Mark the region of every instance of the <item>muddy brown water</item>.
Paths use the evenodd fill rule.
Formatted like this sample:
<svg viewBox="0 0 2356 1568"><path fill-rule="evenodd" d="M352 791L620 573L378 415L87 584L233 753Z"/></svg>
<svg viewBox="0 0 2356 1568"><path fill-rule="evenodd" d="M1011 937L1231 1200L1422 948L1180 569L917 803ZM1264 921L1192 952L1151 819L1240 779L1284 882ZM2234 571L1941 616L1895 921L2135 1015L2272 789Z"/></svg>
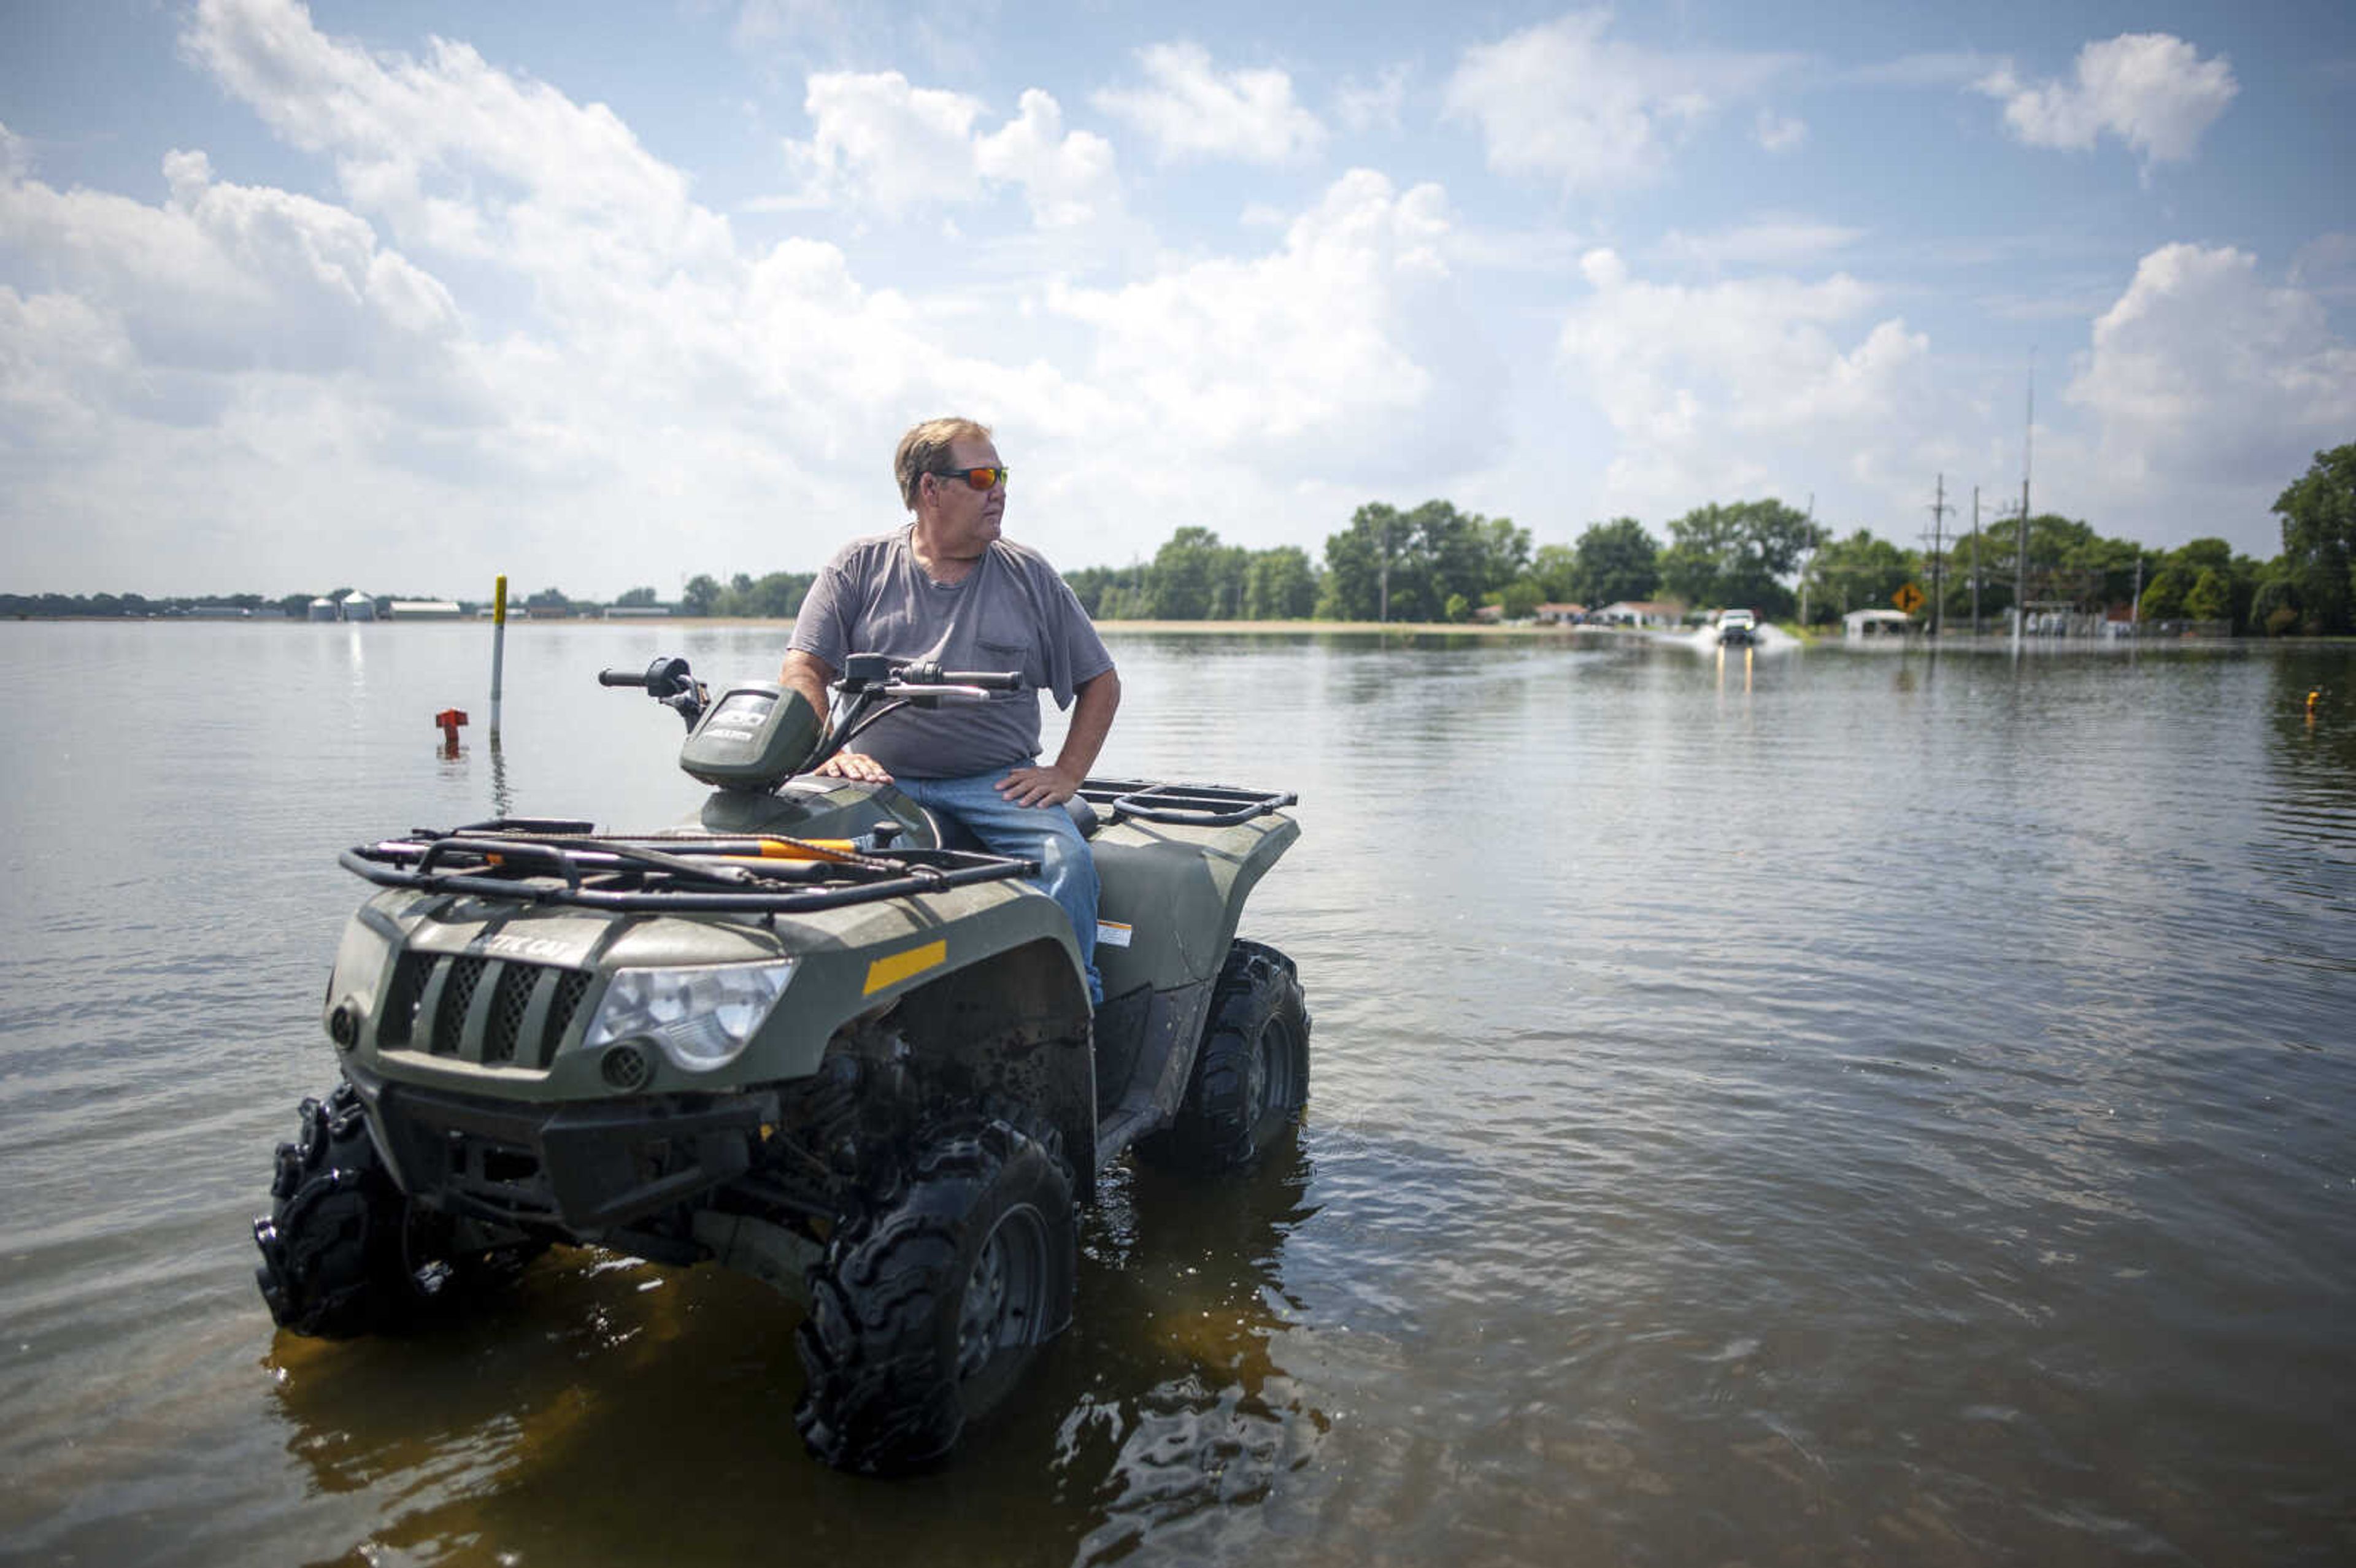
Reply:
<svg viewBox="0 0 2356 1568"><path fill-rule="evenodd" d="M252 1285L248 1229L295 1102L332 1071L315 1010L338 925L364 891L332 859L348 842L509 808L640 826L691 810L670 715L589 677L677 644L708 677L767 672L775 628L522 626L510 635L502 744L487 735L485 627L3 625L0 876L0 1559L80 1563L795 1562L1481 1563L2351 1562L2356 1545L2356 659L2348 649L1710 653L1638 642L1119 635L1127 697L1107 769L1298 789L1304 838L1255 898L1245 929L1300 961L1315 1020L1311 1108L1296 1141L1248 1179L1205 1184L1119 1168L1085 1225L1077 1318L1019 1405L936 1475L879 1485L815 1467L791 1435L793 1310L746 1280L559 1250L474 1319L408 1340L323 1345L275 1335ZM470 709L461 756L437 757L434 711Z"/></svg>

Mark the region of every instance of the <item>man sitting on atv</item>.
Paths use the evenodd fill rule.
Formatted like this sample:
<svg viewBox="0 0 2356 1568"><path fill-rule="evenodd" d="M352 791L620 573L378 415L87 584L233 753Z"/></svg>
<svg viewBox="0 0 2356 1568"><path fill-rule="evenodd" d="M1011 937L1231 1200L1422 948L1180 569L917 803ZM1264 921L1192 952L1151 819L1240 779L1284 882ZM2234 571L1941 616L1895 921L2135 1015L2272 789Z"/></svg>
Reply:
<svg viewBox="0 0 2356 1568"><path fill-rule="evenodd" d="M899 710L861 734L861 752L840 752L819 770L823 774L895 784L917 805L964 827L992 852L1038 861L1041 885L1071 918L1093 1002L1103 998L1095 956L1099 880L1085 840L1065 808L1094 763L1119 706L1120 685L1109 654L1068 586L1040 553L1000 537L1008 478L987 428L967 418L941 418L916 424L898 443L894 468L911 524L846 544L819 572L798 615L779 678L825 713L828 688L851 653L876 653L960 669L1020 671L1024 688L980 702ZM1074 710L1065 742L1053 764L1040 765L1040 690Z"/></svg>

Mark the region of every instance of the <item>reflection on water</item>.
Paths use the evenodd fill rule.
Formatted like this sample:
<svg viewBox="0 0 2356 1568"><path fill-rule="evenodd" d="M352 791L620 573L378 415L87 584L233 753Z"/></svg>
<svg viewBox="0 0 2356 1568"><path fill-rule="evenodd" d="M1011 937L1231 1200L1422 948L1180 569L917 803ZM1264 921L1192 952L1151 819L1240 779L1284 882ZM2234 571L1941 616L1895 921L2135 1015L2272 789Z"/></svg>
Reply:
<svg viewBox="0 0 2356 1568"><path fill-rule="evenodd" d="M1282 1285L1282 1253L1289 1234L1317 1211L1307 1201L1310 1163L1297 1139L1288 1142L1259 1169L1209 1183L1146 1168L1110 1185L1085 1234L1082 1328L1065 1360L1118 1368L1112 1388L1080 1392L1058 1432L1058 1470L1081 1478L1104 1520L1081 1542L1077 1559L1093 1563L1123 1558L1146 1536L1269 1499L1283 1475L1311 1463L1332 1424L1278 1359L1307 1309Z"/></svg>
<svg viewBox="0 0 2356 1568"><path fill-rule="evenodd" d="M1299 960L1317 1021L1309 1117L1280 1159L1232 1181L1119 1167L1085 1222L1076 1328L1044 1355L1033 1389L939 1472L886 1486L816 1468L792 1436L794 1309L747 1279L556 1250L455 1324L405 1339L327 1346L274 1335L251 1285L247 1229L294 1102L332 1071L315 1008L337 929L364 890L333 868L336 849L406 826L544 813L641 827L691 812L671 714L593 680L676 645L708 679L775 669L776 628L529 627L509 639L503 726L436 758L431 715L482 703L488 635L471 627L8 626L0 644L58 688L108 696L61 712L16 688L0 773L15 831L0 843L0 1556L111 1563L741 1561L790 1554L958 1563L1303 1562L2349 1561L2356 1552L2344 1391L2356 1384L2356 1198L2347 1018L2356 1015L2356 663L2345 650L1709 649L1601 638L1117 636L1127 694L1108 769L1298 789L1303 840L1255 894L1244 928ZM217 699L228 688L281 693L270 712Z"/></svg>

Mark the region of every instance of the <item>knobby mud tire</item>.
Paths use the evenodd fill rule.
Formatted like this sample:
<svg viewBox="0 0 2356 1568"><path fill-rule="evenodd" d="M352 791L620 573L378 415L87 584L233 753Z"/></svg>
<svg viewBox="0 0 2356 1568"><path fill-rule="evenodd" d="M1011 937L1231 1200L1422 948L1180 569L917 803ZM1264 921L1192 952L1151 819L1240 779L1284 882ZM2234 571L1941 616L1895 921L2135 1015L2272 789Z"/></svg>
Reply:
<svg viewBox="0 0 2356 1568"><path fill-rule="evenodd" d="M1259 943L1237 940L1215 984L1206 1029L1178 1115L1171 1127L1145 1141L1141 1150L1156 1164L1213 1173L1252 1166L1274 1147L1305 1105L1309 1072L1310 1019L1295 966L1284 954Z"/></svg>
<svg viewBox="0 0 2356 1568"><path fill-rule="evenodd" d="M369 1132L355 1090L345 1083L324 1101L306 1099L300 1105L301 1136L277 1148L272 1215L254 1222L254 1236L262 1259L255 1273L262 1295L279 1326L308 1337L345 1338L412 1327L439 1305L458 1275L446 1221L412 1205L394 1183Z"/></svg>
<svg viewBox="0 0 2356 1568"><path fill-rule="evenodd" d="M1071 1174L1054 1147L1000 1118L975 1118L923 1136L902 1183L840 1224L810 1276L811 1306L797 1338L807 1381L796 1412L797 1427L812 1455L835 1468L873 1475L900 1475L948 1455L966 1427L1004 1402L1044 1345L1068 1326L1077 1269Z"/></svg>

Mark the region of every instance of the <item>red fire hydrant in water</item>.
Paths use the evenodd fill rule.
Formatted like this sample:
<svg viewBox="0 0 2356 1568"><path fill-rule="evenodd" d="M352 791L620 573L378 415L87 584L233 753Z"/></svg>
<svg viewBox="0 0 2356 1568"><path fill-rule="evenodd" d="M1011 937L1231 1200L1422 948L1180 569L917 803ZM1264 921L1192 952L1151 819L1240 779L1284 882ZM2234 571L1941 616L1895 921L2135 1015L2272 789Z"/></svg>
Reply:
<svg viewBox="0 0 2356 1568"><path fill-rule="evenodd" d="M468 723L468 715L463 710L449 708L436 714L434 719L443 734L443 755L446 758L455 758L458 752L457 729Z"/></svg>

